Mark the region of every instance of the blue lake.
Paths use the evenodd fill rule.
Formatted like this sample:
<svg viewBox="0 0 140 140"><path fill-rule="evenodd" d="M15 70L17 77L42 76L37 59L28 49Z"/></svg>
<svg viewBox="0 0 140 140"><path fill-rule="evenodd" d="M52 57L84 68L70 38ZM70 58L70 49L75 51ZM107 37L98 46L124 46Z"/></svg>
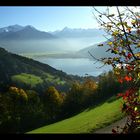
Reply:
<svg viewBox="0 0 140 140"><path fill-rule="evenodd" d="M106 40L105 38L100 36L95 36L97 37L76 38L54 39L56 40L40 40L34 41L36 40L24 41L18 41L14 40L10 41L1 41L0 44L2 46L4 46L4 48L11 52L19 54L26 53L24 54L29 53L33 54L35 53L39 54L40 53L50 53L59 52L63 53L64 52L71 51L75 52L92 45ZM100 68L98 68L104 64L98 63L94 64L95 62L94 60L90 60L85 58L75 58L77 59L71 58L67 58L59 59L53 58L37 57L36 60L49 65L68 74L78 75L81 76L85 76L85 74L96 76L106 71L108 71L112 68L108 66L105 66Z"/></svg>
<svg viewBox="0 0 140 140"><path fill-rule="evenodd" d="M91 60L87 58L77 58L75 59L71 58L59 59L51 58L47 58L41 57L43 58L37 58L36 60L40 61L41 62L49 65L59 70L63 70L62 71L67 73L68 74L78 75L81 76L85 76L85 74L91 75L93 76L97 76L104 72L106 72L110 70L111 70L111 66L108 66L108 65L101 68L100 68L103 64L98 62L97 64L96 62L96 65L94 60Z"/></svg>

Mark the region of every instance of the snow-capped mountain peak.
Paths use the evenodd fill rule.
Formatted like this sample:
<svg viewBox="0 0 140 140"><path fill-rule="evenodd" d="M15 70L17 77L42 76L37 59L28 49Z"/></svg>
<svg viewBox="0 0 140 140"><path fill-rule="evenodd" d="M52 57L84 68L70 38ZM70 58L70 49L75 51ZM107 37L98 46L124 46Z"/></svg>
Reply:
<svg viewBox="0 0 140 140"><path fill-rule="evenodd" d="M26 25L28 26L23 27L27 29L32 29L36 30L36 28L35 28L31 25Z"/></svg>
<svg viewBox="0 0 140 140"><path fill-rule="evenodd" d="M23 29L24 27L16 24L14 25L13 25L6 27L0 28L0 33L5 32L15 32Z"/></svg>
<svg viewBox="0 0 140 140"><path fill-rule="evenodd" d="M12 40L16 39L17 41L17 39L22 40L41 39L57 38L57 37L47 32L43 32L38 30L32 26L30 25L25 26L21 26L16 24L16 25L7 26L7 27L0 28L0 40Z"/></svg>
<svg viewBox="0 0 140 140"><path fill-rule="evenodd" d="M5 32L9 32L9 31L6 27Z"/></svg>

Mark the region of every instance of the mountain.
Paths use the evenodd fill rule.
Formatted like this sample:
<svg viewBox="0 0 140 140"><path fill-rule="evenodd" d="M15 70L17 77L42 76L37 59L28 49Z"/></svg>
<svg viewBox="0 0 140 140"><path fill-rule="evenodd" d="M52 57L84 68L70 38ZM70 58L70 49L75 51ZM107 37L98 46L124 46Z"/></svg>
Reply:
<svg viewBox="0 0 140 140"><path fill-rule="evenodd" d="M89 53L93 54L94 57L99 58L109 57L113 57L118 56L113 53L110 52L112 51L106 51L110 48L108 44L109 41L107 40L108 41L101 42L97 44L95 44L80 50L81 51L76 52L79 54L89 58L92 58L88 52L91 52ZM135 45L131 45L131 49L132 49L134 53L138 53L139 51L139 49L137 49L136 50ZM130 34L136 35L136 31L134 31ZM108 40L113 41L113 37ZM100 46L100 47L97 45L102 44L104 45L102 46Z"/></svg>
<svg viewBox="0 0 140 140"><path fill-rule="evenodd" d="M28 25L24 27L19 25L12 25L14 26L3 27L5 28L0 28L0 40L31 40L38 39L36 40L41 39L53 39L57 38L57 37L47 32L40 31L33 27L34 26Z"/></svg>
<svg viewBox="0 0 140 140"><path fill-rule="evenodd" d="M7 27L0 28L0 33L9 32L15 32L23 29L24 27L16 24L16 25L7 26Z"/></svg>
<svg viewBox="0 0 140 140"><path fill-rule="evenodd" d="M65 28L59 31L50 32L50 33L59 37L65 37L63 38L70 37L72 38L77 37L77 38L84 37L91 37L102 36L105 32L103 30L97 29L80 29L82 28L73 29L66 27Z"/></svg>
<svg viewBox="0 0 140 140"><path fill-rule="evenodd" d="M47 87L52 85L57 87L58 89L62 90L66 90L70 89L68 88L71 82L74 78L74 76L70 76L63 72L55 69L52 67L46 64L41 63L32 59L31 59L14 54L11 53L2 48L0 48L0 85L1 87L5 87L7 85L15 85L22 88L28 89L32 88L31 89L39 90L39 92L46 89Z"/></svg>
<svg viewBox="0 0 140 140"><path fill-rule="evenodd" d="M106 51L110 48L109 47L107 44L108 41L106 41L104 42L92 45L83 49L82 49L76 53L82 55L89 58L92 58L88 52L90 52L93 56L97 58L110 57L114 56L114 54L112 54L109 50L108 52ZM104 45L100 47L97 45L102 44Z"/></svg>

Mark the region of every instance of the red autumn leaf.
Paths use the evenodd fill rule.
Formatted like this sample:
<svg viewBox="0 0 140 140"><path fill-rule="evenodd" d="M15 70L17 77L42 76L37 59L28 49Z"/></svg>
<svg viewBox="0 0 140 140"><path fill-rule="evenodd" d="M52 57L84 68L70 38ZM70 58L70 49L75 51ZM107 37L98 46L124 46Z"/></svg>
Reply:
<svg viewBox="0 0 140 140"><path fill-rule="evenodd" d="M128 97L129 96L129 92L126 92L125 96Z"/></svg>
<svg viewBox="0 0 140 140"><path fill-rule="evenodd" d="M126 69L129 71L132 71L134 68L134 66L126 65Z"/></svg>
<svg viewBox="0 0 140 140"><path fill-rule="evenodd" d="M118 79L119 84L120 83L123 83L123 79L119 78L121 79Z"/></svg>
<svg viewBox="0 0 140 140"><path fill-rule="evenodd" d="M132 77L129 77L129 81L132 81Z"/></svg>
<svg viewBox="0 0 140 140"><path fill-rule="evenodd" d="M128 97L124 95L123 97L123 101L124 100Z"/></svg>
<svg viewBox="0 0 140 140"><path fill-rule="evenodd" d="M124 79L127 81L129 81L129 77L127 76L126 75Z"/></svg>
<svg viewBox="0 0 140 140"><path fill-rule="evenodd" d="M132 54L130 53L128 53L127 57L130 59L132 56Z"/></svg>
<svg viewBox="0 0 140 140"><path fill-rule="evenodd" d="M125 75L124 80L128 81L126 82L132 81L132 77L126 76Z"/></svg>

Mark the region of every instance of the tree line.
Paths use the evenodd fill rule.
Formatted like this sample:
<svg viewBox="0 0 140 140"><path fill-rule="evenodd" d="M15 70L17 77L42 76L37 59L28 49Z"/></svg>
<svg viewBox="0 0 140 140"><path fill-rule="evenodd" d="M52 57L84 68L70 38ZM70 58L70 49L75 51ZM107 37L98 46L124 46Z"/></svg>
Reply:
<svg viewBox="0 0 140 140"><path fill-rule="evenodd" d="M116 78L113 72L110 71L109 73L106 73L99 76L99 82L96 82L88 77L82 82L75 81L71 86L67 93L58 91L54 86L48 87L42 94L38 94L37 91L33 90L24 89L14 86L8 86L5 90L1 90L0 95L0 133L23 133L27 132L44 125L50 124L63 119L70 117L91 106L95 106L105 101L109 98L126 89L129 85L129 83L120 83Z"/></svg>

